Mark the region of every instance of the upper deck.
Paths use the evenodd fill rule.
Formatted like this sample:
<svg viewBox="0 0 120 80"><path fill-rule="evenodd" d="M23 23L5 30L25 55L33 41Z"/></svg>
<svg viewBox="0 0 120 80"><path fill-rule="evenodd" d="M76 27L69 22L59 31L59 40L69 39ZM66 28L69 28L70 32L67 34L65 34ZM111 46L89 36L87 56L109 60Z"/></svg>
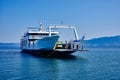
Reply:
<svg viewBox="0 0 120 80"><path fill-rule="evenodd" d="M43 37L49 36L49 32L47 31L41 30L37 28L33 29L28 29L26 33L25 32L23 37L29 39L39 39ZM51 34L52 36L59 35L59 32L53 32L52 30Z"/></svg>

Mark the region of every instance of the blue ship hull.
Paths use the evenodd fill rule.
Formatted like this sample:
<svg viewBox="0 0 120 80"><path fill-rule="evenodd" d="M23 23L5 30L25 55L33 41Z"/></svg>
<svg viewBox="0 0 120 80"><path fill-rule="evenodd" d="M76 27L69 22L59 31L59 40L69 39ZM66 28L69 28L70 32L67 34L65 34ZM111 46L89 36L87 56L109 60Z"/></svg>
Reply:
<svg viewBox="0 0 120 80"><path fill-rule="evenodd" d="M58 41L59 37L60 36L48 36L44 37L35 41L34 43L29 43L29 42L24 46L21 47L22 51L23 49L26 50L42 50L40 49L49 50L53 50L55 46L57 41Z"/></svg>
<svg viewBox="0 0 120 80"><path fill-rule="evenodd" d="M44 50L42 49L47 50L53 50L57 41L58 41L59 37L60 36L47 36L49 37L45 37L41 39L39 39L36 43L36 48L34 49L41 49Z"/></svg>
<svg viewBox="0 0 120 80"><path fill-rule="evenodd" d="M42 38L38 40L37 39L36 45L35 43L34 47L30 48L23 48L22 51L23 52L38 56L50 57L53 56L51 57L55 56L56 57L68 55L74 52L75 52L75 50L61 49L54 49L55 46L57 41L58 41L59 37L60 36L50 36Z"/></svg>

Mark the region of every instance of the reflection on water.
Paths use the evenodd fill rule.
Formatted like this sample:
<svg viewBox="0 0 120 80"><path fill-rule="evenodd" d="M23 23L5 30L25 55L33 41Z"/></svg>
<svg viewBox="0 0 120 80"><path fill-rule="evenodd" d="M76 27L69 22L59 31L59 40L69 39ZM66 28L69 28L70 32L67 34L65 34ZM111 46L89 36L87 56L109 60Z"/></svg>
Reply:
<svg viewBox="0 0 120 80"><path fill-rule="evenodd" d="M20 50L0 50L0 80L5 80L10 79L14 80L18 79L36 80L97 80L95 79L102 80L119 80L120 78L120 56L120 50L118 49L113 50L109 49L110 50L101 49L97 49L99 50L91 50L87 52L77 52L74 54L69 56L56 58L46 58L34 56L29 54L21 53Z"/></svg>
<svg viewBox="0 0 120 80"><path fill-rule="evenodd" d="M77 79L77 76L84 78L87 78L86 76L84 77L82 75L78 75L74 74L76 75L73 74L76 73L77 72L78 74L84 72L85 74L85 69L84 71L85 66L83 65L86 60L86 59L79 57L77 58L76 56L72 55L64 57L50 58L43 58L34 56L27 54L21 54L21 64L25 66L22 68L26 70L23 70L24 74L24 75L28 76L24 78L28 79L27 78L29 79L30 77L33 78L33 77L37 79L38 77L38 79L41 78L42 80L46 79L44 80L48 79L53 80L59 80L64 79L62 80L70 78ZM79 61L81 65L82 66L76 66L78 65L74 62L78 60L79 60L81 61ZM82 68L79 68L80 67Z"/></svg>

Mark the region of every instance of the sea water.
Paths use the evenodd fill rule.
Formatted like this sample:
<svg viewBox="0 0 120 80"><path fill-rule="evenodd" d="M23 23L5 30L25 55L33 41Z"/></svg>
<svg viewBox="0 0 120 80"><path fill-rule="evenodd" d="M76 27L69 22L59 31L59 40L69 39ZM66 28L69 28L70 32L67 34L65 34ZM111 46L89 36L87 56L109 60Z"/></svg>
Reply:
<svg viewBox="0 0 120 80"><path fill-rule="evenodd" d="M9 47L4 48L0 48L0 80L120 80L120 48L89 48L90 51L82 52L76 52L72 54L72 56L60 58L47 58L34 56L29 54L21 53L21 50L18 48Z"/></svg>

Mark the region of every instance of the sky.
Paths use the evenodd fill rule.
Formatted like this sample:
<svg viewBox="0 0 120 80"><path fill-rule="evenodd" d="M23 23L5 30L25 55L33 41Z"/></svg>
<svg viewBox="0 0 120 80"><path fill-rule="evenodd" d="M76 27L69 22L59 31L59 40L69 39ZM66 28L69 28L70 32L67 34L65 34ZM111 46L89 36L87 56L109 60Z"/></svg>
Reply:
<svg viewBox="0 0 120 80"><path fill-rule="evenodd" d="M111 36L120 35L120 0L0 0L0 42L20 42L21 35L22 37L25 31L26 32L27 27L39 27L40 22L41 20L43 21L43 25L45 29L50 25L53 24L60 24L61 22L62 21L64 25L72 25L76 27L78 32L79 37L81 38L84 33L85 33L86 38L84 39L89 39L107 36ZM65 30L62 29L60 33L62 34L66 34L62 37L67 39L73 37L72 30L69 29L65 31Z"/></svg>

